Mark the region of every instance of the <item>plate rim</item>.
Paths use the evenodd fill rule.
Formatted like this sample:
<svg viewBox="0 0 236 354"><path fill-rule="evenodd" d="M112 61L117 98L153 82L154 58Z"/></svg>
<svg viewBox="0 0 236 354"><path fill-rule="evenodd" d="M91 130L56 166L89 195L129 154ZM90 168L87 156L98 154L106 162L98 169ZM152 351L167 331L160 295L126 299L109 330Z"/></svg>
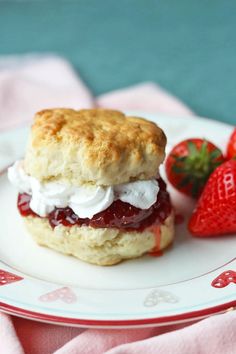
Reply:
<svg viewBox="0 0 236 354"><path fill-rule="evenodd" d="M8 304L6 303L0 302L0 310L8 314L15 315L24 318L32 320L38 320L45 323L73 326L88 328L130 328L150 326L167 326L173 324L179 324L185 322L197 321L197 320L206 318L212 315L222 314L227 312L236 310L236 300L234 300L229 302L204 309L184 313L176 315L159 317L143 319L127 320L94 320L88 319L70 318L68 317L51 315L29 310Z"/></svg>

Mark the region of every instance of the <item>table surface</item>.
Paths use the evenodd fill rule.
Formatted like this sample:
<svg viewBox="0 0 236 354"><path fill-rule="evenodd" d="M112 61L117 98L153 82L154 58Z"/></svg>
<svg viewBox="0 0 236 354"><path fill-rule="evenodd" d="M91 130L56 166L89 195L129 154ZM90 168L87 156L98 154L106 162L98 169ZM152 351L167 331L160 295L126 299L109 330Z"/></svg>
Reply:
<svg viewBox="0 0 236 354"><path fill-rule="evenodd" d="M159 84L187 103L196 114L236 124L236 38L235 34L236 28L236 1L208 0L203 1L191 0L99 0L73 0L33 0L29 1L19 0L0 0L0 54L9 54L35 52L55 52L69 59L95 94L100 93L145 81L153 81Z"/></svg>

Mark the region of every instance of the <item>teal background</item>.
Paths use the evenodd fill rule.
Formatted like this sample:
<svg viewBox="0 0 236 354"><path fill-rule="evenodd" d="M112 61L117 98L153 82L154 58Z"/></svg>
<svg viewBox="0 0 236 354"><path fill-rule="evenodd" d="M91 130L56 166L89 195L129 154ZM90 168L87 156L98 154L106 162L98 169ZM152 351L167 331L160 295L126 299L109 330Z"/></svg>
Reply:
<svg viewBox="0 0 236 354"><path fill-rule="evenodd" d="M188 104L197 114L236 124L236 1L231 0L94 0L62 1L58 0L44 1L4 1L0 0L0 54L9 54L35 52L55 52L69 59L95 94L99 94L111 90L149 80L155 81Z"/></svg>

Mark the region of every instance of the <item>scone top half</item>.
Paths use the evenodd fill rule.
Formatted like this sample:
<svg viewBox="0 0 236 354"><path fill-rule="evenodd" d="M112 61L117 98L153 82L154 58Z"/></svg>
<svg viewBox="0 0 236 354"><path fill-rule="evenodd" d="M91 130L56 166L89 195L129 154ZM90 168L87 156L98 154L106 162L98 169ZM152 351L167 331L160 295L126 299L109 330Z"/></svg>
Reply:
<svg viewBox="0 0 236 354"><path fill-rule="evenodd" d="M36 114L31 131L30 139L25 158L24 167L27 174L42 182L53 181L58 181L75 186L79 186L88 183L103 186L122 184L137 180L149 180L157 176L159 166L163 161L165 156L166 136L156 124L141 118L126 116L120 112L112 110L98 109L82 110L78 111L70 109L47 109Z"/></svg>

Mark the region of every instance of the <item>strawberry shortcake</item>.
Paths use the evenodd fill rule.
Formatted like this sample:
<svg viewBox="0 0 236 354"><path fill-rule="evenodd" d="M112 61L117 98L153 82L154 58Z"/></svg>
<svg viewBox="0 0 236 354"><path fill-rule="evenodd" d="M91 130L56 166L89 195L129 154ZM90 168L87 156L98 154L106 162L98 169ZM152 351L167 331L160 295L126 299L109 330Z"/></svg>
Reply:
<svg viewBox="0 0 236 354"><path fill-rule="evenodd" d="M158 251L168 246L173 240L174 232L173 211L165 183L159 175L159 167L165 156L166 136L156 124L141 118L127 116L117 111L101 109L92 109L76 111L71 109L48 109L37 113L34 120L26 153L24 160L18 161L8 170L9 179L18 189L18 208L29 232L39 245L46 246L68 255L72 255L84 261L100 265L111 265L126 259L138 257L148 252Z"/></svg>

